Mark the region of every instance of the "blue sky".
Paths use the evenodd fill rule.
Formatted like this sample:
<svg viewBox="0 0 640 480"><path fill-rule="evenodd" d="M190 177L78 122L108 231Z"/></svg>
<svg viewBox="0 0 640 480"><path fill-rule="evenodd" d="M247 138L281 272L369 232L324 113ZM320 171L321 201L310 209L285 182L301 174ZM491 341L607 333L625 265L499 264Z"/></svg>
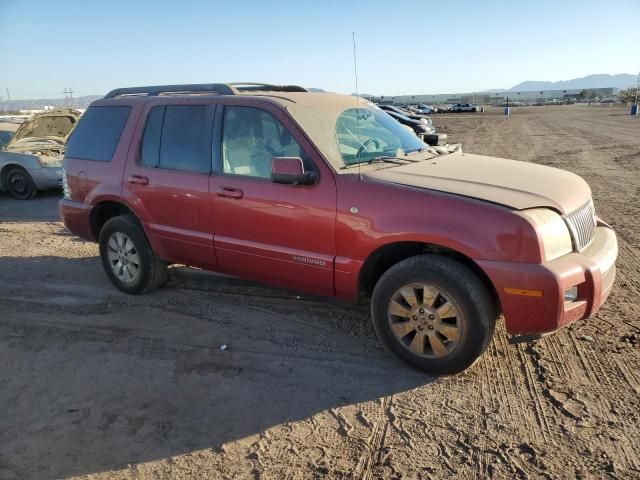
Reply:
<svg viewBox="0 0 640 480"><path fill-rule="evenodd" d="M637 47L640 43L640 1L597 2L589 1L482 2L464 1L270 1L150 1L0 0L0 94L5 99L7 86L13 98L60 98L64 88L71 87L76 96L105 93L114 87L150 84L232 81L257 81L298 84L345 93L354 92L352 32L356 31L360 94L450 93L509 87L526 80L563 80L595 73L637 73L640 67Z"/></svg>

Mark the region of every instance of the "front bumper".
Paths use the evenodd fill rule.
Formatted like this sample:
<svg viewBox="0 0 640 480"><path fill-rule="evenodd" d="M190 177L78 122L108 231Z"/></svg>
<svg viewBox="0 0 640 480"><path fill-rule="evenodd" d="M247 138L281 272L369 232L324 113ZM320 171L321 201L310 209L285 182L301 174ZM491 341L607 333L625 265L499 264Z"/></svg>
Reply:
<svg viewBox="0 0 640 480"><path fill-rule="evenodd" d="M62 189L63 169L62 167L43 167L28 171L38 190Z"/></svg>
<svg viewBox="0 0 640 480"><path fill-rule="evenodd" d="M509 262L477 261L479 265L489 277L493 283L500 300L507 330L510 334L539 334L555 331L573 321L586 318L597 312L608 296L613 286L616 271L615 262L618 252L617 239L612 229L601 224L596 230L596 235L591 245L581 253L572 253L543 264L528 264ZM570 302L564 300L565 290L577 285L578 293L577 300Z"/></svg>

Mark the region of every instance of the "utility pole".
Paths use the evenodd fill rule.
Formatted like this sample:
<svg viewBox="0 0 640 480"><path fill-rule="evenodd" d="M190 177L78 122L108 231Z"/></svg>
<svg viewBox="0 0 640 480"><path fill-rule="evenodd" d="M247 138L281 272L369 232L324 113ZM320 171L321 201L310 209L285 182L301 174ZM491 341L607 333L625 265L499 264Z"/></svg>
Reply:
<svg viewBox="0 0 640 480"><path fill-rule="evenodd" d="M68 108L73 108L73 90L70 88L65 88L63 92L65 96L65 101L67 109Z"/></svg>
<svg viewBox="0 0 640 480"><path fill-rule="evenodd" d="M4 108L5 113L7 113L10 109L10 101L11 103L10 93L8 87L6 87L7 98L7 102L5 103Z"/></svg>
<svg viewBox="0 0 640 480"><path fill-rule="evenodd" d="M639 109L638 103L638 99L640 87L640 72L639 72L638 76L636 89L634 103L632 104L630 114L634 116L638 116L638 107Z"/></svg>

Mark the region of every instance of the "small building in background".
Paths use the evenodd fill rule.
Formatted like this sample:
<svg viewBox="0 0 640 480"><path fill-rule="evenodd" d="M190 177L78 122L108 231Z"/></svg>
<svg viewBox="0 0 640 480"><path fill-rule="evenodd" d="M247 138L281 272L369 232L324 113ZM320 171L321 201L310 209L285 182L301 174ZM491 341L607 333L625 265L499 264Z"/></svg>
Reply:
<svg viewBox="0 0 640 480"><path fill-rule="evenodd" d="M448 94L436 94L432 95L426 94L390 96L375 96L367 95L363 97L373 102L392 105L432 104L446 104L467 103L492 105L505 103L508 96L509 102L530 104L537 103L563 102L580 99L599 99L616 97L619 92L619 88L594 88L592 89L569 89L526 91L477 92Z"/></svg>

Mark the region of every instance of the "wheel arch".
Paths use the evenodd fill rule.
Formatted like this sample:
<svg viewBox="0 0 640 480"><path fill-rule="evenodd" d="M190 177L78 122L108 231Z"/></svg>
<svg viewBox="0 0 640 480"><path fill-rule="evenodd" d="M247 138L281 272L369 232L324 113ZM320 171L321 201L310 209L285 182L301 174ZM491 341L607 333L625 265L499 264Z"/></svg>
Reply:
<svg viewBox="0 0 640 480"><path fill-rule="evenodd" d="M358 277L358 295L360 299L370 297L377 283L384 273L394 265L408 258L424 254L434 254L444 256L457 261L469 268L480 280L488 290L497 309L500 310L500 300L492 281L480 266L471 258L456 250L436 244L414 241L400 241L384 244L369 254L360 270Z"/></svg>
<svg viewBox="0 0 640 480"><path fill-rule="evenodd" d="M106 200L98 203L93 206L90 213L90 223L91 233L96 242L99 238L100 232L105 223L111 218L122 215L129 215L133 216L144 231L142 224L134 211L125 204L121 202L110 200Z"/></svg>

